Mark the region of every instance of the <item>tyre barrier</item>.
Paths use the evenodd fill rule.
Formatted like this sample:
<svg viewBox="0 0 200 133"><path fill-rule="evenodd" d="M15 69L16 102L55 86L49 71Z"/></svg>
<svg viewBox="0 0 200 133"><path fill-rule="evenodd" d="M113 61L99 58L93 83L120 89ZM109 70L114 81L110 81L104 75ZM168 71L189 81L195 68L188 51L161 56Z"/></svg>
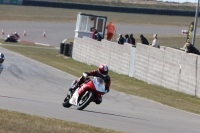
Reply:
<svg viewBox="0 0 200 133"><path fill-rule="evenodd" d="M165 15L182 16L193 16L195 15L195 11L191 10L166 9L165 8L161 9L153 8L147 8L129 7L109 6L105 5L89 4L76 3L70 2L53 2L49 0L45 1L29 0L23 0L23 1L22 5L29 6L35 6L52 7L61 8L78 9L91 10L108 11L115 12L132 13L149 14ZM200 11L199 14L200 16Z"/></svg>
<svg viewBox="0 0 200 133"><path fill-rule="evenodd" d="M72 54L73 42L69 42L71 43L68 43L64 44L66 43L61 43L60 48L60 54L63 54L64 56L68 56L72 57Z"/></svg>
<svg viewBox="0 0 200 133"><path fill-rule="evenodd" d="M64 45L66 44L62 43L60 45L60 54L63 54L64 50Z"/></svg>
<svg viewBox="0 0 200 133"><path fill-rule="evenodd" d="M69 44L65 44L64 46L64 50L63 53L65 56L69 56Z"/></svg>

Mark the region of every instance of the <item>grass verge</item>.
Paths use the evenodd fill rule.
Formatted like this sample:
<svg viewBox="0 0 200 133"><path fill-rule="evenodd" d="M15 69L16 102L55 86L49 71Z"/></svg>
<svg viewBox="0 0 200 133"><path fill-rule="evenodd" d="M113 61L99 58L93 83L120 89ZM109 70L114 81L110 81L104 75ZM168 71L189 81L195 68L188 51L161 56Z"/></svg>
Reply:
<svg viewBox="0 0 200 133"><path fill-rule="evenodd" d="M4 110L0 109L0 119L1 117L0 126L0 132L3 133L123 133L117 131L104 129L102 128L94 127L89 125L76 123L74 122L70 122L62 120L55 119L51 118L41 117L35 115L31 115L23 113L21 113L13 111Z"/></svg>

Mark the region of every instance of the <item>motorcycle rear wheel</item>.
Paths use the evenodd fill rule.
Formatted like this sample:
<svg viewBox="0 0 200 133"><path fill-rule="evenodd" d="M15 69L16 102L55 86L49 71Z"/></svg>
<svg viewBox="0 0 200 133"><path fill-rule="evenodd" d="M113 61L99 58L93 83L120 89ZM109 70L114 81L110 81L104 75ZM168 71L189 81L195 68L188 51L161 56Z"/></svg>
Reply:
<svg viewBox="0 0 200 133"><path fill-rule="evenodd" d="M63 107L64 107L68 108L72 106L73 105L69 103L70 97L70 95L67 95L66 99L65 97L63 104L62 102Z"/></svg>
<svg viewBox="0 0 200 133"><path fill-rule="evenodd" d="M89 92L85 97L84 99L81 98L85 95L83 94L78 101L77 109L80 110L82 110L90 104L90 101L91 103L94 98L94 94L95 95L93 91L89 91Z"/></svg>

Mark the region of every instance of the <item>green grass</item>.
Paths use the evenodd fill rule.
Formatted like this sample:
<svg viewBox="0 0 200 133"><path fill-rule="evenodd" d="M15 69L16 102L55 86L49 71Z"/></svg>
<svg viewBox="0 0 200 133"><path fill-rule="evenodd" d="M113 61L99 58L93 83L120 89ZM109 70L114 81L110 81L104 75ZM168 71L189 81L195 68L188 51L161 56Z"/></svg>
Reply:
<svg viewBox="0 0 200 133"><path fill-rule="evenodd" d="M40 116L26 114L13 111L4 110L0 109L0 119L1 117L0 126L0 132L3 133L123 133L117 131L104 129L102 128L94 127L89 125L76 123L77 122L70 122L62 120L55 119L43 117L38 117Z"/></svg>

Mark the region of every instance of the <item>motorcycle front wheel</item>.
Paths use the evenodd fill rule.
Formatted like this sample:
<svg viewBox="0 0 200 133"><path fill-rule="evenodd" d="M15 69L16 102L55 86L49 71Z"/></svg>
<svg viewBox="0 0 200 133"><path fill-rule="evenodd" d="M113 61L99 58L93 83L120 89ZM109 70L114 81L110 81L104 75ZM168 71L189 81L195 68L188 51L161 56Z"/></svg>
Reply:
<svg viewBox="0 0 200 133"><path fill-rule="evenodd" d="M63 107L64 107L68 108L72 106L69 102L70 98L70 95L67 95L66 99L65 97L63 104L62 102Z"/></svg>
<svg viewBox="0 0 200 133"><path fill-rule="evenodd" d="M91 103L94 98L94 92L92 91L87 91L83 94L81 94L83 95L79 98L77 108L78 110L82 110L89 105L90 101Z"/></svg>

